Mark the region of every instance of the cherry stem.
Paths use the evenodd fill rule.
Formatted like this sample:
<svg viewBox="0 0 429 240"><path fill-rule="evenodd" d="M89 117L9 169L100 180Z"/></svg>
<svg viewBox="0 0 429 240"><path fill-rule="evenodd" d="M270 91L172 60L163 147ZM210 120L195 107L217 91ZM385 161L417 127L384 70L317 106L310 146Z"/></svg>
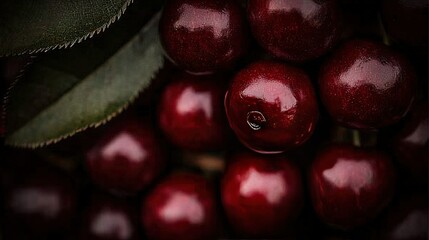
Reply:
<svg viewBox="0 0 429 240"><path fill-rule="evenodd" d="M357 147L361 147L362 145L361 136L359 131L357 130L352 130L352 139L353 145Z"/></svg>
<svg viewBox="0 0 429 240"><path fill-rule="evenodd" d="M343 143L350 144L357 147L375 147L378 143L378 136L379 132L377 131L361 131L354 129L347 128L339 126L336 126L332 129L331 138L334 143Z"/></svg>
<svg viewBox="0 0 429 240"><path fill-rule="evenodd" d="M382 21L381 15L379 13L378 17L378 21L379 29L380 30L383 42L386 46L391 46L392 44L390 38L389 38L384 26L383 22Z"/></svg>
<svg viewBox="0 0 429 240"><path fill-rule="evenodd" d="M183 159L185 164L186 165L194 167L199 169L205 172L221 172L224 170L225 166L224 156L214 154L204 153L184 153Z"/></svg>

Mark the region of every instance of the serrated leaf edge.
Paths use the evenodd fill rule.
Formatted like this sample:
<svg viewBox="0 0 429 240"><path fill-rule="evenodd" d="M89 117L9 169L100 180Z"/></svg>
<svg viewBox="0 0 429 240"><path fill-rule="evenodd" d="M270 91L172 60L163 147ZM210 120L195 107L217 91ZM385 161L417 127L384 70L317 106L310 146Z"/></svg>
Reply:
<svg viewBox="0 0 429 240"><path fill-rule="evenodd" d="M68 134L62 136L58 138L52 139L44 142L28 144L19 144L11 142L6 140L5 143L9 146L15 147L16 148L31 149L35 149L45 147L59 142L63 140L73 136L78 133L82 132L90 128L96 128L101 126L107 123L115 117L126 110L138 97L145 89L145 88L139 91L136 95L131 98L129 102L120 108L115 112L108 116L103 120L92 124L90 124L82 128L80 128ZM154 78L159 71L159 70L153 74L152 78Z"/></svg>
<svg viewBox="0 0 429 240"><path fill-rule="evenodd" d="M30 58L28 61L19 71L19 72L12 82L8 87L6 90L5 95L3 96L1 108L1 114L0 116L3 129L5 129L4 134L5 136L6 134L6 123L7 107L8 103L11 93L12 90L17 83L24 75L28 68L34 61L34 60L38 57L33 55L28 57Z"/></svg>
<svg viewBox="0 0 429 240"><path fill-rule="evenodd" d="M79 37L74 40L63 43L57 44L52 46L31 50L26 50L22 52L18 53L13 53L2 55L0 55L0 57L17 56L26 54L30 54L45 53L52 50L58 49L65 49L73 47L76 44L78 44L85 40L90 39L96 35L102 33L114 23L118 20L120 19L127 9L134 1L135 0L127 0L116 15L114 16L107 22L98 28L92 31L81 37Z"/></svg>
<svg viewBox="0 0 429 240"><path fill-rule="evenodd" d="M12 147L26 149L35 149L45 147L59 142L63 140L73 136L78 133L82 132L90 128L96 128L105 124L126 110L139 96L146 88L142 88L133 96L130 99L126 104L113 113L111 114L101 121L90 124L84 127L78 129L70 133L57 138L52 139L44 142L34 143L24 144L26 143L20 144L9 141L6 137L5 144ZM20 78L24 75L25 71L23 72L18 79L11 84L5 97L5 101L4 105L5 111L3 111L4 116L8 115L7 114L6 110L7 106L6 105L10 95L10 93ZM158 21L161 13L157 13L146 25L144 31L157 21ZM152 74L151 79L155 78L164 64L166 59L163 56L161 62L159 69Z"/></svg>

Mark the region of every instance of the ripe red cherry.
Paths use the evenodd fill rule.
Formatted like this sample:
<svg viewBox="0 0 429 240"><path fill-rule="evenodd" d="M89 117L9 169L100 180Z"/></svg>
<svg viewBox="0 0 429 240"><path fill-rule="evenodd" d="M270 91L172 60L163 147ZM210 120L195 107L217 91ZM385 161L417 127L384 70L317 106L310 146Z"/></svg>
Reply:
<svg viewBox="0 0 429 240"><path fill-rule="evenodd" d="M312 0L250 0L248 3L248 17L253 34L261 46L273 55L282 59L297 62L301 62L317 58L327 52L338 40L340 33L340 25L341 21L336 2L331 0L322 1Z"/></svg>
<svg viewBox="0 0 429 240"><path fill-rule="evenodd" d="M75 215L77 204L76 188L72 180L64 173L60 170L44 164L33 158L22 160L20 164L26 162L28 166L32 166L31 170L22 164L24 171L20 173L19 169L8 169L9 173L13 172L14 176L9 176L10 178L5 185L3 200L2 217L4 217L4 234L11 237L5 239L18 239L22 237L26 239L44 239L48 236L62 233L70 228Z"/></svg>
<svg viewBox="0 0 429 240"><path fill-rule="evenodd" d="M426 103L420 103L414 107L410 113L410 116L402 129L394 137L392 149L401 165L406 167L407 170L416 178L427 182L428 174L428 144L429 140L428 104Z"/></svg>
<svg viewBox="0 0 429 240"><path fill-rule="evenodd" d="M398 202L391 206L387 214L383 219L379 233L380 235L373 239L403 240L423 240L428 238L428 201L427 194L421 195L413 194L409 195L407 194L401 198Z"/></svg>
<svg viewBox="0 0 429 240"><path fill-rule="evenodd" d="M231 134L223 106L223 101L226 90L226 82L218 76L195 76L188 74L180 74L167 86L162 95L158 109L159 121L159 126L173 143L182 148L190 150L220 150L227 146Z"/></svg>
<svg viewBox="0 0 429 240"><path fill-rule="evenodd" d="M86 156L86 163L87 169L94 183L105 189L118 193L125 194L133 194L143 189L153 181L162 171L165 165L166 159L163 146L150 123L145 120L140 120L132 118L124 118L107 128L105 133L89 151Z"/></svg>
<svg viewBox="0 0 429 240"><path fill-rule="evenodd" d="M278 155L260 155L255 153L243 152L232 156L222 179L222 184L221 193L223 205L229 219L229 222L239 234L248 237L277 237L281 235L286 228L299 215L303 202L303 192L300 172L289 160L282 156Z"/></svg>
<svg viewBox="0 0 429 240"><path fill-rule="evenodd" d="M183 240L216 239L218 228L218 219L214 192L210 183L201 176L184 173L178 173L169 177L157 185L144 201L141 213L142 220L145 231L149 239L164 240L174 239Z"/></svg>
<svg viewBox="0 0 429 240"><path fill-rule="evenodd" d="M160 24L160 36L165 51L170 59L179 66L191 72L198 73L207 73L231 67L247 50L249 39L246 26L244 14L238 1L220 0L172 0L167 2L164 8Z"/></svg>
<svg viewBox="0 0 429 240"><path fill-rule="evenodd" d="M242 143L254 151L266 153L278 153L302 144L310 137L313 132L318 119L318 109L315 94L309 78L306 73L296 68L281 63L265 61L261 61L253 64L242 70L235 76L225 98L225 107L230 126L236 134Z"/></svg>
<svg viewBox="0 0 429 240"><path fill-rule="evenodd" d="M409 46L419 48L427 53L428 39L428 1L424 0L414 0L410 1L400 0L382 0L382 17L385 29L389 36L399 43L403 43Z"/></svg>
<svg viewBox="0 0 429 240"><path fill-rule="evenodd" d="M382 45L374 42L363 40L355 40L347 43L338 50L325 65L321 72L319 81L322 101L333 119L343 126L362 129L373 129L383 127L397 122L406 115L414 99L416 79L414 71L408 62L402 56Z"/></svg>
<svg viewBox="0 0 429 240"><path fill-rule="evenodd" d="M135 240L140 239L137 209L134 208L133 204L128 201L102 194L98 194L93 196L84 216L80 230L80 240Z"/></svg>
<svg viewBox="0 0 429 240"><path fill-rule="evenodd" d="M337 145L329 147L320 153L312 164L309 175L309 186L314 208L319 218L327 224L342 229L351 229L362 225L368 222L378 215L383 208L388 204L394 192L395 180L395 175L393 166L389 157L384 154L374 150L362 149L350 146Z"/></svg>

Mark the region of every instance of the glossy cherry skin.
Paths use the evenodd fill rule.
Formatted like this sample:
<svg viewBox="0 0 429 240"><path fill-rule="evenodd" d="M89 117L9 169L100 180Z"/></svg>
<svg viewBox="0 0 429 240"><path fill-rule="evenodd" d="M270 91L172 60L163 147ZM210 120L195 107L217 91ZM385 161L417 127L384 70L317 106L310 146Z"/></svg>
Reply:
<svg viewBox="0 0 429 240"><path fill-rule="evenodd" d="M429 160L428 153L429 132L428 121L428 105L426 101L425 103L420 103L411 109L410 115L402 129L399 130L394 137L392 149L395 154L396 158L402 166L405 166L408 171L415 177L427 183L428 173L428 164Z"/></svg>
<svg viewBox="0 0 429 240"><path fill-rule="evenodd" d="M284 60L296 62L301 62L317 58L325 53L335 45L340 35L340 26L341 20L336 2L331 0L320 1L314 0L250 0L248 3L248 17L253 34L260 45L273 55Z"/></svg>
<svg viewBox="0 0 429 240"><path fill-rule="evenodd" d="M389 157L383 153L374 150L362 149L355 147L343 145L329 146L317 156L310 169L309 176L309 187L312 199L314 209L321 220L327 224L342 229L351 229L367 223L380 213L380 212L389 202L394 192L395 184L395 172L393 166Z"/></svg>
<svg viewBox="0 0 429 240"><path fill-rule="evenodd" d="M386 32L394 40L412 47L417 47L424 51L426 49L427 52L428 40L428 1L424 0L383 0L382 5L381 14Z"/></svg>
<svg viewBox="0 0 429 240"><path fill-rule="evenodd" d="M135 240L140 239L139 226L137 210L130 202L119 198L115 198L111 196L102 194L96 194L92 197L88 207L85 212L80 230L80 240Z"/></svg>
<svg viewBox="0 0 429 240"><path fill-rule="evenodd" d="M27 238L28 239L43 239L54 234L60 234L70 228L75 216L77 205L77 190L75 185L71 178L65 173L60 170L33 159L24 159L32 168L26 169L22 172L17 169L7 169L10 170L16 170L4 187L3 205L4 229L5 236L9 236L13 239ZM38 163L30 163L33 161Z"/></svg>
<svg viewBox="0 0 429 240"><path fill-rule="evenodd" d="M307 74L299 69L278 62L260 61L249 66L238 73L233 80L227 92L225 99L225 108L230 125L233 130L241 142L254 151L265 153L279 153L302 144L310 137L313 132L318 119L318 108L314 90Z"/></svg>
<svg viewBox="0 0 429 240"><path fill-rule="evenodd" d="M248 152L241 152L231 156L225 173L222 178L221 189L222 202L230 224L236 231L240 235L247 237L278 237L292 221L296 219L303 205L303 190L301 174L297 168L287 159L283 156L279 155L260 155L256 153Z"/></svg>
<svg viewBox="0 0 429 240"><path fill-rule="evenodd" d="M113 124L105 131L105 133L86 154L86 163L87 169L94 183L103 188L116 193L127 194L134 194L149 185L155 178L159 176L166 164L166 159L164 146L148 121L135 118L124 118Z"/></svg>
<svg viewBox="0 0 429 240"><path fill-rule="evenodd" d="M398 202L391 206L386 216L383 218L379 232L380 235L374 239L387 240L424 240L428 238L428 200L427 195L413 194L409 195L407 194L401 198Z"/></svg>
<svg viewBox="0 0 429 240"><path fill-rule="evenodd" d="M243 11L237 1L221 0L172 0L167 2L164 8L160 24L160 35L162 44L167 55L172 61L182 68L190 72L197 73L208 73L229 68L246 52L249 44L248 30L245 21L245 16Z"/></svg>
<svg viewBox="0 0 429 240"><path fill-rule="evenodd" d="M232 134L230 129L228 123L223 106L223 101L226 90L226 82L218 76L196 76L182 73L174 77L173 81L167 86L162 95L158 109L159 126L171 142L184 149L201 151L206 150L220 150L226 147Z"/></svg>
<svg viewBox="0 0 429 240"><path fill-rule="evenodd" d="M415 95L416 76L414 71L406 59L397 53L381 44L365 40L354 40L348 42L337 51L333 55L322 68L319 79L320 91L322 101L333 119L340 124L347 127L362 129L374 129L384 127L395 123L405 116L409 109L414 99Z"/></svg>
<svg viewBox="0 0 429 240"><path fill-rule="evenodd" d="M218 230L218 219L214 191L210 183L201 176L188 173L177 173L168 177L158 184L155 188L144 200L141 213L142 222L148 239L153 240L167 240L172 239L185 240L216 239Z"/></svg>

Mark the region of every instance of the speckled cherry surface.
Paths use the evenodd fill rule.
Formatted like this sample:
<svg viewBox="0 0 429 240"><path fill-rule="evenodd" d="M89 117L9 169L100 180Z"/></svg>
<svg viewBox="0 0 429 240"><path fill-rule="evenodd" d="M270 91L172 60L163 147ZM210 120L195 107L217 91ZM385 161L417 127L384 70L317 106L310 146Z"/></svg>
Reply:
<svg viewBox="0 0 429 240"><path fill-rule="evenodd" d="M123 194L133 194L143 189L148 185L161 173L164 168L166 161L165 151L164 146L154 131L150 122L145 119L140 119L132 117L122 119L109 127L104 134L86 154L86 163L87 169L94 183L103 188L110 191Z"/></svg>
<svg viewBox="0 0 429 240"><path fill-rule="evenodd" d="M428 106L427 102L420 102L412 108L410 115L407 119L405 125L396 134L393 139L392 149L395 154L396 160L410 172L412 176L425 182L427 182L428 176L428 165L429 161L428 152L429 133L428 110Z"/></svg>
<svg viewBox="0 0 429 240"><path fill-rule="evenodd" d="M354 40L348 42L335 52L322 68L319 79L320 92L323 103L334 120L340 124L349 127L361 129L373 129L382 127L393 124L397 122L406 115L414 99L415 94L416 78L414 71L406 59L394 51L379 43L365 40Z"/></svg>
<svg viewBox="0 0 429 240"><path fill-rule="evenodd" d="M327 148L318 154L310 169L309 176L309 187L312 199L313 206L320 219L327 224L342 229L351 229L362 225L372 220L389 202L394 192L395 184L395 172L393 166L389 157L383 153L374 150L362 149L355 147L343 145L335 145Z"/></svg>
<svg viewBox="0 0 429 240"><path fill-rule="evenodd" d="M198 73L207 73L228 68L232 66L247 50L249 43L249 39L244 12L238 1L220 0L172 0L167 2L164 8L160 24L160 36L165 51L169 58L179 66L191 72Z"/></svg>
<svg viewBox="0 0 429 240"><path fill-rule="evenodd" d="M394 40L400 43L403 43L413 47L419 47L421 51L427 50L428 42L428 9L429 3L425 0L383 0L381 6L381 14L387 34Z"/></svg>
<svg viewBox="0 0 429 240"><path fill-rule="evenodd" d="M331 0L320 1L314 0L250 0L248 3L248 17L253 34L261 46L273 55L282 59L297 62L302 62L316 58L327 52L337 41L339 37L341 20L336 2Z"/></svg>
<svg viewBox="0 0 429 240"><path fill-rule="evenodd" d="M373 239L390 240L426 240L428 237L428 199L427 194L407 194L409 193L403 195L401 199L391 206L381 222L381 226L378 231L379 235Z"/></svg>
<svg viewBox="0 0 429 240"><path fill-rule="evenodd" d="M222 179L221 192L222 202L230 223L238 234L245 237L276 237L280 236L290 223L296 219L303 205L303 188L301 180L301 174L297 168L287 159L281 155L261 155L250 152L241 152L231 156L225 173Z"/></svg>
<svg viewBox="0 0 429 240"><path fill-rule="evenodd" d="M173 77L172 82L167 86L162 95L158 109L158 118L160 127L171 142L184 149L193 150L220 150L226 147L232 134L228 124L223 105L223 101L226 90L226 80L221 76L195 76L188 74L182 73Z"/></svg>
<svg viewBox="0 0 429 240"><path fill-rule="evenodd" d="M201 176L189 173L177 173L168 177L158 184L152 192L147 197L144 201L141 212L141 217L144 229L148 239L167 240L172 239L185 240L216 239L218 232L218 219L216 206L215 195L211 184Z"/></svg>
<svg viewBox="0 0 429 240"><path fill-rule="evenodd" d="M233 80L227 92L225 99L225 108L230 125L233 130L242 143L254 151L266 153L278 153L302 144L310 137L313 132L318 119L318 107L314 91L309 78L303 70L277 62L261 61L255 63L240 71Z"/></svg>
<svg viewBox="0 0 429 240"><path fill-rule="evenodd" d="M137 209L132 202L123 199L115 198L106 194L94 194L91 198L89 205L84 213L83 221L81 223L79 240L134 240L141 239L140 236Z"/></svg>
<svg viewBox="0 0 429 240"><path fill-rule="evenodd" d="M77 207L77 190L71 178L65 173L60 170L40 162L34 159L26 159L25 162L32 167L21 172L17 168L14 174L5 186L2 198L3 202L2 215L3 219L5 239L9 239L5 236L13 236L12 240L27 237L24 239L44 239L48 236L64 232L70 228L71 224L74 219Z"/></svg>

